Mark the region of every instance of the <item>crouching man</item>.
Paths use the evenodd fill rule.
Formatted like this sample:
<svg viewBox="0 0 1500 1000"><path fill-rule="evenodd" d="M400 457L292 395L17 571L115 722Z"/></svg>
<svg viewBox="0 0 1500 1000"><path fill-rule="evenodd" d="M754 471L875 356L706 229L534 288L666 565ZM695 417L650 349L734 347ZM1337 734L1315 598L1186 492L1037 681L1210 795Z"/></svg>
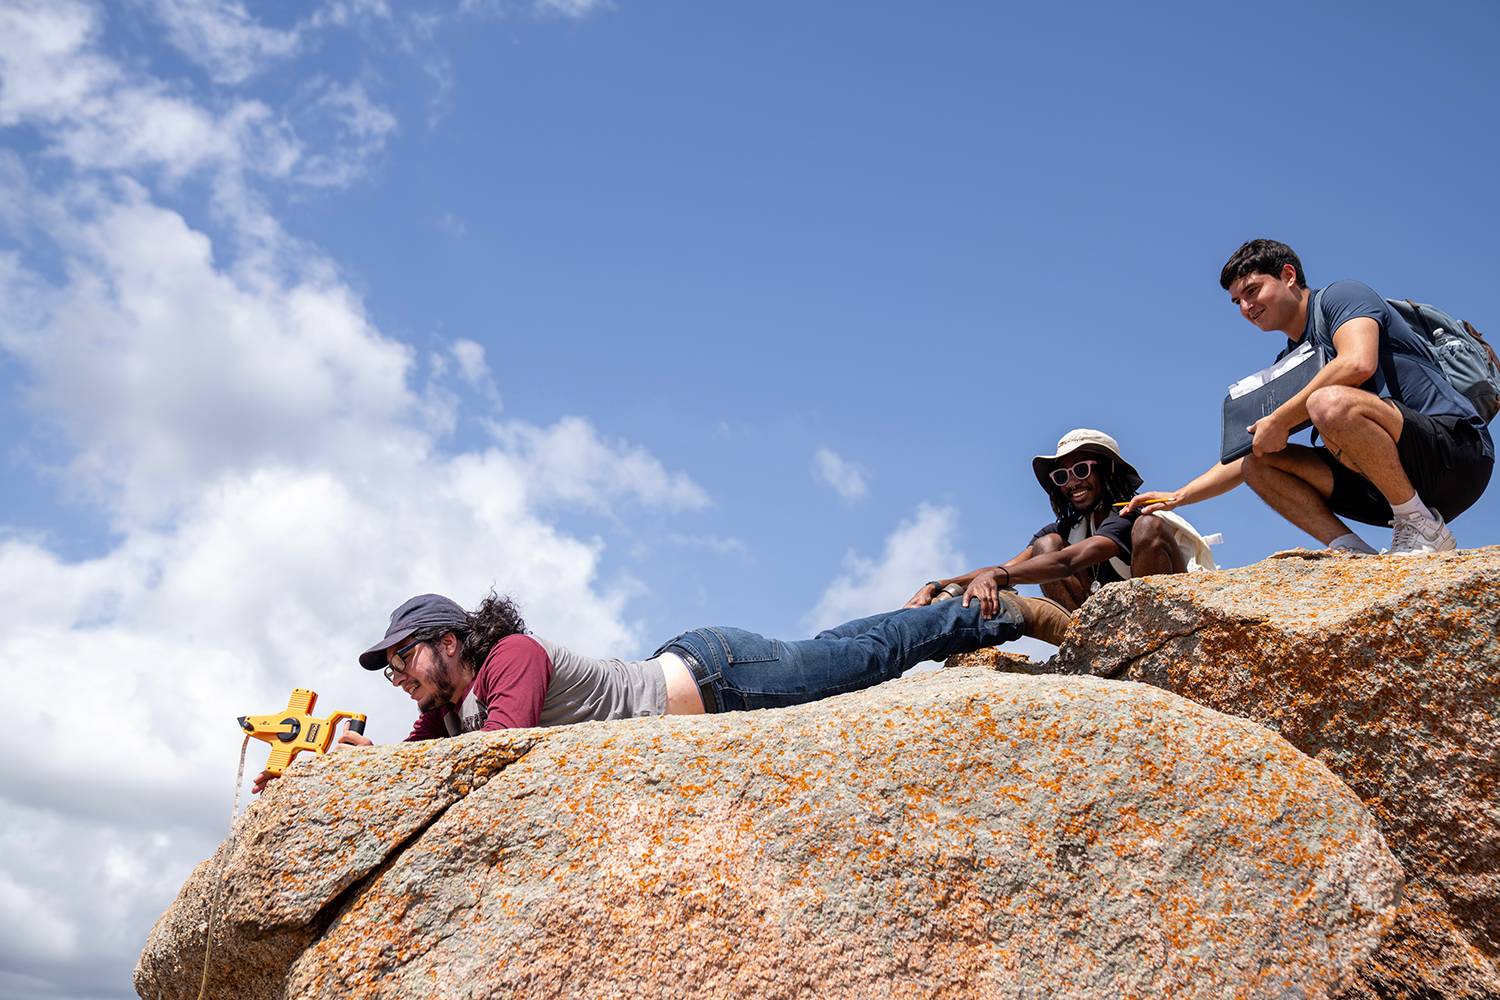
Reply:
<svg viewBox="0 0 1500 1000"><path fill-rule="evenodd" d="M1304 390L1252 426L1253 453L1227 465L1216 465L1177 491L1141 493L1130 509L1165 510L1217 496L1245 482L1279 514L1330 548L1358 553L1375 552L1342 518L1393 528L1391 554L1454 550L1457 544L1447 525L1479 499L1488 484L1494 464L1494 446L1486 424L1468 399L1449 382L1429 344L1372 288L1355 281L1337 281L1316 293L1309 290L1300 259L1286 244L1259 238L1240 246L1221 270L1221 284L1244 317L1261 329L1288 337L1287 351L1306 339L1324 350L1330 360ZM1291 430L1310 420L1325 446L1288 445Z"/></svg>

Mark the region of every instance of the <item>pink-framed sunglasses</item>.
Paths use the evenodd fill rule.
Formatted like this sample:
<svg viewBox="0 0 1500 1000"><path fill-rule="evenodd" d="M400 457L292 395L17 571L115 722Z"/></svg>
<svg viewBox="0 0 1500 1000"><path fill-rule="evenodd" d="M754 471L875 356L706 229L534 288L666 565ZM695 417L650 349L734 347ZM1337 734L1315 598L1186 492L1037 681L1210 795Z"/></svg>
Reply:
<svg viewBox="0 0 1500 1000"><path fill-rule="evenodd" d="M1081 481L1085 479L1091 474L1098 463L1098 460L1084 460L1070 466L1055 468L1048 473L1052 482L1058 486L1063 487L1073 480Z"/></svg>

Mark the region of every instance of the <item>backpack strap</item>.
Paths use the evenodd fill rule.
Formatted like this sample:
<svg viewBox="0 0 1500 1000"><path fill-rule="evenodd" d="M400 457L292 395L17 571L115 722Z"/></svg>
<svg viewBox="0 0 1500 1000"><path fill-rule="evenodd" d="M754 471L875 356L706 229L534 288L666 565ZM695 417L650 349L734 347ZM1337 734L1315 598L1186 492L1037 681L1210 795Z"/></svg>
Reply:
<svg viewBox="0 0 1500 1000"><path fill-rule="evenodd" d="M1320 288L1314 292L1308 308L1312 311L1314 335L1324 339L1328 339L1328 332L1326 328L1326 321L1321 311L1321 301L1325 289Z"/></svg>
<svg viewBox="0 0 1500 1000"><path fill-rule="evenodd" d="M1315 342L1313 346L1317 348L1316 340L1325 339L1331 341L1326 326L1326 321L1321 311L1321 302L1325 288L1320 288L1314 292L1308 308L1312 311L1314 336ZM1309 440L1310 445L1316 446L1321 437L1318 429L1314 425Z"/></svg>

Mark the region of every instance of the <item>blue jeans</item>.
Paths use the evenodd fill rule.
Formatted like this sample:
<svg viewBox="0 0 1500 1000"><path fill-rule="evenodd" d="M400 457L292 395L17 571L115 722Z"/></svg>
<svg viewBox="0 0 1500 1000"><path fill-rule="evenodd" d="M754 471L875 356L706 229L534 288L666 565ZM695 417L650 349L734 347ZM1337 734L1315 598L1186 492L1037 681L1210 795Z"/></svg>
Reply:
<svg viewBox="0 0 1500 1000"><path fill-rule="evenodd" d="M1022 636L1024 621L1004 604L994 618L982 618L977 599L967 609L956 599L918 608L896 610L852 621L806 640L780 641L741 629L725 627L699 628L676 637L657 650L684 654L701 686L712 693L719 711L771 708L806 703L891 680L918 663L1001 643Z"/></svg>

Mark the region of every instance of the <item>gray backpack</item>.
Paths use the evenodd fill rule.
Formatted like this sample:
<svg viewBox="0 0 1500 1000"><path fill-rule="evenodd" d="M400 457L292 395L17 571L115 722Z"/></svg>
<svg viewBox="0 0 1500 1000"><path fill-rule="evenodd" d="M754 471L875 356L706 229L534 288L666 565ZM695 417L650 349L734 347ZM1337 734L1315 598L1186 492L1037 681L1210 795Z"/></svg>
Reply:
<svg viewBox="0 0 1500 1000"><path fill-rule="evenodd" d="M1387 299L1388 303L1401 315L1414 330L1425 336L1450 383L1470 400L1481 417L1490 422L1500 411L1500 358L1475 327L1466 321L1460 321L1434 306L1409 300Z"/></svg>
<svg viewBox="0 0 1500 1000"><path fill-rule="evenodd" d="M1458 320L1435 306L1410 300L1386 299L1387 303L1418 333L1426 339L1449 382L1467 398L1484 420L1491 422L1500 410L1500 357L1471 323ZM1318 307L1322 292L1320 288L1313 304L1315 326L1326 331L1326 321ZM1389 390L1399 397L1400 391L1393 369L1385 372Z"/></svg>

